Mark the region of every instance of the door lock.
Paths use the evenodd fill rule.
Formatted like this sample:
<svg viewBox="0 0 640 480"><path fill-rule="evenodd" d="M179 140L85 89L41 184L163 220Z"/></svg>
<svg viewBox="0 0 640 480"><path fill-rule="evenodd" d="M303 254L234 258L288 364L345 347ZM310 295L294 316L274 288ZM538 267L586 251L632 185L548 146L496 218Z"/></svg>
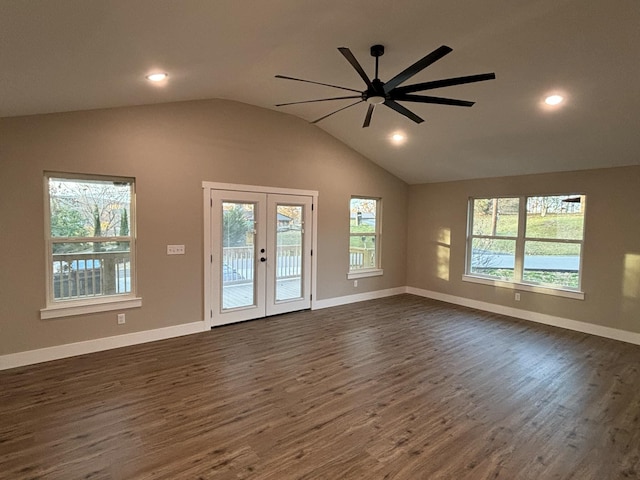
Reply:
<svg viewBox="0 0 640 480"><path fill-rule="evenodd" d="M266 262L267 259L265 257L261 257L260 260L262 262Z"/></svg>

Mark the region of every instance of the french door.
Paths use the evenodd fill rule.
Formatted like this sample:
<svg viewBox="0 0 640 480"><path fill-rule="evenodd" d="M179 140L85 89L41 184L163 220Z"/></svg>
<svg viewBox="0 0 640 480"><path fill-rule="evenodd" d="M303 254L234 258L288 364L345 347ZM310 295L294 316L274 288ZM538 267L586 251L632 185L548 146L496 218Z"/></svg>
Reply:
<svg viewBox="0 0 640 480"><path fill-rule="evenodd" d="M312 255L312 209L313 197L305 195L210 189L210 287L210 307L211 325L214 326L310 308L311 304Z"/></svg>

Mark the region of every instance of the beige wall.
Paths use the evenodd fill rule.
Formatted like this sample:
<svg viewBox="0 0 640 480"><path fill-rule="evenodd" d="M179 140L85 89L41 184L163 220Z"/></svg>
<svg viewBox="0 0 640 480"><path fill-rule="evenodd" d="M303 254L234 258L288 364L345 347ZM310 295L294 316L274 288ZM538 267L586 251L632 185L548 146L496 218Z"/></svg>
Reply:
<svg viewBox="0 0 640 480"><path fill-rule="evenodd" d="M211 100L71 113L0 119L0 211L2 266L0 270L0 355L203 320L203 240L202 181L207 181L319 190L318 221L318 300L405 285L407 185L313 125L295 117L231 101ZM136 178L138 227L138 285L143 307L127 311L127 325L117 326L115 312L40 321L39 310L45 306L45 265L43 219L43 171L55 171L130 176ZM348 203L351 195L380 196L384 201L383 277L360 279L357 290L346 278L348 263ZM186 244L185 256L166 256L166 244Z"/></svg>
<svg viewBox="0 0 640 480"><path fill-rule="evenodd" d="M407 285L414 287L486 302L640 333L640 166L628 167L563 173L500 178L411 186L409 192ZM585 300L577 300L527 292L521 293L521 302L515 302L513 290L463 282L468 197L472 197L558 193L586 193L587 201L583 266L583 289L586 295Z"/></svg>
<svg viewBox="0 0 640 480"><path fill-rule="evenodd" d="M640 166L576 172L418 185L410 187L319 129L295 117L231 101L211 100L94 111L0 119L0 250L3 256L0 271L0 355L203 320L203 222L201 181L209 181L314 190L319 190L318 221L318 300L406 285L447 294L640 333ZM127 311L127 324L118 327L114 312L40 321L39 310L45 306L45 271L42 176L46 170L136 177L138 224L138 286L144 307ZM520 302L514 302L512 290L463 282L467 197L524 194L550 194L583 191L588 197L583 275L584 301L524 292ZM348 238L348 203L350 195L379 196L384 200L383 248L384 276L360 279L358 289L346 279ZM187 255L167 257L166 244L186 244Z"/></svg>

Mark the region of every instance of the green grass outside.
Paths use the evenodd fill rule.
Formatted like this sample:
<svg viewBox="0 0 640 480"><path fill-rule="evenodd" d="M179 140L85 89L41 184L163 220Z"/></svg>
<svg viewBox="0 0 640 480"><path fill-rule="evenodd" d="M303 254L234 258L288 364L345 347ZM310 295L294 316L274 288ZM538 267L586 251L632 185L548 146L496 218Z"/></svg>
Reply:
<svg viewBox="0 0 640 480"><path fill-rule="evenodd" d="M375 237L370 236L366 236L364 243L361 235L357 236L350 236L350 247L355 248L374 248L373 238ZM375 227L370 225L351 225L350 230L351 234L358 233L375 233Z"/></svg>
<svg viewBox="0 0 640 480"><path fill-rule="evenodd" d="M300 245L300 232L296 231L284 231L282 232L278 232L278 245ZM366 243L366 248L373 248L373 237L369 236L365 237L365 242L362 241L362 235L350 237L350 247L357 248L364 248ZM359 226L351 226L351 233L375 233L374 227L369 225L361 225Z"/></svg>
<svg viewBox="0 0 640 480"><path fill-rule="evenodd" d="M283 232L278 232L277 241L278 245L283 246L300 245L301 241L301 236L299 231L285 231Z"/></svg>
<svg viewBox="0 0 640 480"><path fill-rule="evenodd" d="M563 286L577 289L579 286L579 274L575 272L533 271L525 271L523 280L528 283L539 284L553 286ZM497 269L486 268L474 272L484 275L490 276L500 280L513 281L513 269Z"/></svg>
<svg viewBox="0 0 640 480"><path fill-rule="evenodd" d="M581 239L583 234L583 216L579 214L547 214L546 216L532 215L527 218L527 237L543 238ZM533 242L529 241L526 245L526 255L580 255L580 245L554 242ZM485 249L497 253L514 253L515 241L486 239L476 239L479 248ZM501 215L498 219L496 231L497 235L515 236L517 231L518 215ZM487 235L491 233L491 215L481 215L474 218L474 234L480 234Z"/></svg>

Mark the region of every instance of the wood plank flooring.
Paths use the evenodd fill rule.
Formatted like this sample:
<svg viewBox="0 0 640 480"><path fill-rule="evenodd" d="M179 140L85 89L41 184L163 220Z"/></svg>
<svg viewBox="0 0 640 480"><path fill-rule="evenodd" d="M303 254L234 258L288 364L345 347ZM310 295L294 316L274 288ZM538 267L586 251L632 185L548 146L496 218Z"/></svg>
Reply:
<svg viewBox="0 0 640 480"><path fill-rule="evenodd" d="M398 296L316 311L307 311L217 328L209 332L0 372L0 479L248 479L257 480L316 479L557 479L596 480L640 478L640 347L441 303L409 295Z"/></svg>

